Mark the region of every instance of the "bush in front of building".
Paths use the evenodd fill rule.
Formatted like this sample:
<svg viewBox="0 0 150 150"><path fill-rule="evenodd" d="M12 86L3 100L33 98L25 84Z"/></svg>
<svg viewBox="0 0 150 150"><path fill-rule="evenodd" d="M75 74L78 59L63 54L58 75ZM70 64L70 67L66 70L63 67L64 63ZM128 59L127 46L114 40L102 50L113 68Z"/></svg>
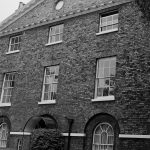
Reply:
<svg viewBox="0 0 150 150"><path fill-rule="evenodd" d="M41 129L37 129L33 130L31 138L31 150L63 150L64 144L63 138L60 131L56 129L47 129L39 128Z"/></svg>

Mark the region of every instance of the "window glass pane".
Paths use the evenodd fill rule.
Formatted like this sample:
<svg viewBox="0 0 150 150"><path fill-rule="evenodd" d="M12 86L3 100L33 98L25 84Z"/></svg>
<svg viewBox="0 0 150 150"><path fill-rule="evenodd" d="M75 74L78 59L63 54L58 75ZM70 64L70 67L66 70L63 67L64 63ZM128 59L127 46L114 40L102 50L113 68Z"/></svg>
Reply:
<svg viewBox="0 0 150 150"><path fill-rule="evenodd" d="M18 45L18 50L22 49L20 47L20 42Z"/></svg>
<svg viewBox="0 0 150 150"><path fill-rule="evenodd" d="M95 131L95 134L101 134L102 131L99 125Z"/></svg>
<svg viewBox="0 0 150 150"><path fill-rule="evenodd" d="M98 79L98 87L104 87L105 85L105 79Z"/></svg>
<svg viewBox="0 0 150 150"><path fill-rule="evenodd" d="M50 43L54 43L55 41L55 36L51 36L50 41Z"/></svg>
<svg viewBox="0 0 150 150"><path fill-rule="evenodd" d="M107 130L107 132L109 136L112 135L113 135L113 130L111 126L109 126Z"/></svg>
<svg viewBox="0 0 150 150"><path fill-rule="evenodd" d="M6 103L10 103L10 100L11 94L10 96L8 95L7 94L5 101Z"/></svg>
<svg viewBox="0 0 150 150"><path fill-rule="evenodd" d="M100 150L98 145L94 145L94 150Z"/></svg>
<svg viewBox="0 0 150 150"><path fill-rule="evenodd" d="M10 47L10 51L14 51L14 45L11 45Z"/></svg>
<svg viewBox="0 0 150 150"><path fill-rule="evenodd" d="M7 92L8 94L8 89L7 88L3 90L3 94L4 96L8 95Z"/></svg>
<svg viewBox="0 0 150 150"><path fill-rule="evenodd" d="M56 26L55 30L55 34L59 34L60 32L59 33L60 29L59 31L60 26Z"/></svg>
<svg viewBox="0 0 150 150"><path fill-rule="evenodd" d="M110 78L105 78L105 87L109 87L110 83Z"/></svg>
<svg viewBox="0 0 150 150"><path fill-rule="evenodd" d="M59 40L59 35L56 35L55 38L55 42L58 42Z"/></svg>
<svg viewBox="0 0 150 150"><path fill-rule="evenodd" d="M110 67L112 68L116 67L116 59L111 59L110 62Z"/></svg>
<svg viewBox="0 0 150 150"><path fill-rule="evenodd" d="M48 92L49 90L49 84L45 84L45 91L43 92Z"/></svg>
<svg viewBox="0 0 150 150"><path fill-rule="evenodd" d="M102 132L101 137L101 144L107 144L107 133L106 132Z"/></svg>
<svg viewBox="0 0 150 150"><path fill-rule="evenodd" d="M10 96L11 96L12 88L9 88L7 92L7 95Z"/></svg>
<svg viewBox="0 0 150 150"><path fill-rule="evenodd" d="M64 24L60 25L60 33L63 33L63 29L64 25L62 25Z"/></svg>
<svg viewBox="0 0 150 150"><path fill-rule="evenodd" d="M109 68L109 59L104 61L104 66L105 68Z"/></svg>
<svg viewBox="0 0 150 150"><path fill-rule="evenodd" d="M19 42L21 42L21 36L19 36Z"/></svg>
<svg viewBox="0 0 150 150"><path fill-rule="evenodd" d="M6 147L7 141L8 131L7 124L6 123L2 123L0 126L0 147Z"/></svg>
<svg viewBox="0 0 150 150"><path fill-rule="evenodd" d="M110 68L110 76L113 77L115 76L115 72L116 72L115 68Z"/></svg>
<svg viewBox="0 0 150 150"><path fill-rule="evenodd" d="M114 87L115 85L115 80L114 82L115 79L114 78L110 78L110 87Z"/></svg>
<svg viewBox="0 0 150 150"><path fill-rule="evenodd" d="M64 34L60 34L59 37L59 41L62 41L63 35Z"/></svg>
<svg viewBox="0 0 150 150"><path fill-rule="evenodd" d="M18 44L15 44L14 46L14 50L18 50Z"/></svg>
<svg viewBox="0 0 150 150"><path fill-rule="evenodd" d="M50 30L50 35L54 35L55 33L55 27L51 27Z"/></svg>
<svg viewBox="0 0 150 150"><path fill-rule="evenodd" d="M2 101L2 103L5 103L7 98L4 94L3 96Z"/></svg>
<svg viewBox="0 0 150 150"><path fill-rule="evenodd" d="M94 138L94 144L99 144L100 140L100 135L95 135Z"/></svg>
<svg viewBox="0 0 150 150"><path fill-rule="evenodd" d="M104 77L109 77L110 76L109 72L109 68L104 68Z"/></svg>
<svg viewBox="0 0 150 150"><path fill-rule="evenodd" d="M103 96L103 88L97 88L97 95L98 97Z"/></svg>
<svg viewBox="0 0 150 150"><path fill-rule="evenodd" d="M118 24L114 24L113 27L113 29L118 29Z"/></svg>
<svg viewBox="0 0 150 150"><path fill-rule="evenodd" d="M114 95L114 88L112 86L109 90L109 95Z"/></svg>
<svg viewBox="0 0 150 150"><path fill-rule="evenodd" d="M57 91L57 84L52 84L52 91L55 92Z"/></svg>
<svg viewBox="0 0 150 150"><path fill-rule="evenodd" d="M102 26L101 31L106 31L107 29L107 27L103 27Z"/></svg>
<svg viewBox="0 0 150 150"><path fill-rule="evenodd" d="M108 150L113 150L113 146L108 146Z"/></svg>
<svg viewBox="0 0 150 150"><path fill-rule="evenodd" d="M46 75L50 75L50 68L48 66L46 69Z"/></svg>
<svg viewBox="0 0 150 150"><path fill-rule="evenodd" d="M114 14L113 16L113 20L118 20L118 14Z"/></svg>
<svg viewBox="0 0 150 150"><path fill-rule="evenodd" d="M103 66L103 62L102 61L98 61L97 68L97 78L101 78L104 77Z"/></svg>
<svg viewBox="0 0 150 150"><path fill-rule="evenodd" d="M48 93L44 93L44 100L48 100Z"/></svg>
<svg viewBox="0 0 150 150"><path fill-rule="evenodd" d="M11 44L14 44L15 43L15 39L13 38L11 38Z"/></svg>
<svg viewBox="0 0 150 150"><path fill-rule="evenodd" d="M107 24L107 18L106 17L102 17L101 20L101 26L106 26Z"/></svg>
<svg viewBox="0 0 150 150"><path fill-rule="evenodd" d="M46 76L45 79L45 83L48 84L52 83L53 81L53 80L52 76Z"/></svg>
<svg viewBox="0 0 150 150"><path fill-rule="evenodd" d="M19 38L17 37L15 37L15 43L18 43L19 42Z"/></svg>
<svg viewBox="0 0 150 150"><path fill-rule="evenodd" d="M51 100L55 100L56 98L56 92L52 92L51 95Z"/></svg>
<svg viewBox="0 0 150 150"><path fill-rule="evenodd" d="M113 144L113 136L108 136L108 144Z"/></svg>
<svg viewBox="0 0 150 150"><path fill-rule="evenodd" d="M113 25L109 25L108 27L107 25L107 30L112 30L113 29Z"/></svg>
<svg viewBox="0 0 150 150"><path fill-rule="evenodd" d="M105 87L107 88L104 88L103 95L104 96L108 96L109 91L109 87Z"/></svg>

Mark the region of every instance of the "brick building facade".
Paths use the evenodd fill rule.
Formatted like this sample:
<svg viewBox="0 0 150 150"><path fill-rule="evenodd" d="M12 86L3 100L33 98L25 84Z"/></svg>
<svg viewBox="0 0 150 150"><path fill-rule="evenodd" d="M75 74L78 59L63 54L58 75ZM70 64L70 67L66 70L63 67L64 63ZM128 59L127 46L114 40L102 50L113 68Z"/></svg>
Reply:
<svg viewBox="0 0 150 150"><path fill-rule="evenodd" d="M66 140L66 146L69 132L68 118L73 120L71 133L70 150L150 150L150 104L149 100L150 94L150 55L149 51L150 45L150 27L149 23L143 16L135 2L131 0L74 0L38 0L33 0L22 7L6 20L1 23L0 32L0 89L1 93L0 112L0 147L4 149L18 149L28 150L32 130L38 125L38 117L50 120L52 126L55 124L62 133Z"/></svg>

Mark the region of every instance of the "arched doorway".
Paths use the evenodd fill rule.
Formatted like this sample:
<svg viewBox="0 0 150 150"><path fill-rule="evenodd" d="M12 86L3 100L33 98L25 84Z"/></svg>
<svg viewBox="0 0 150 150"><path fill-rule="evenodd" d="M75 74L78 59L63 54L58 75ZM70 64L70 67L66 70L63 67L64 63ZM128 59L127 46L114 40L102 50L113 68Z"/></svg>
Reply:
<svg viewBox="0 0 150 150"><path fill-rule="evenodd" d="M86 125L85 129L86 137L84 141L84 150L119 150L118 148L119 140L118 135L119 137L119 126L117 120L112 116L108 114L98 114L89 119L89 120Z"/></svg>
<svg viewBox="0 0 150 150"><path fill-rule="evenodd" d="M56 129L58 126L56 120L50 115L43 115L39 116L34 116L30 118L27 122L24 127L24 132L31 132L35 129L41 128L52 129Z"/></svg>

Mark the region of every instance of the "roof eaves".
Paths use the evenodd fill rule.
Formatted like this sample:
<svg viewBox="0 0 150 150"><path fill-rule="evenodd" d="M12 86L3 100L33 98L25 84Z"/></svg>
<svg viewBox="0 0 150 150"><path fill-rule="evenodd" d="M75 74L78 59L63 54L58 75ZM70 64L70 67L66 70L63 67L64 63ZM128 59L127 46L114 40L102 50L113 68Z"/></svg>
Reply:
<svg viewBox="0 0 150 150"><path fill-rule="evenodd" d="M101 10L107 9L107 8L121 5L127 3L131 2L133 0L127 0L123 2L118 1L120 2L109 1L108 3L104 3L99 6L101 7L94 5L92 5L92 6L88 8L84 8L83 10L76 10L76 11L65 14L64 14L61 16L56 16L55 18L45 19L40 21L36 23L28 24L24 26L19 27L21 28L16 28L8 30L6 30L2 32L0 32L0 37L7 35L12 34L19 32L20 32L30 29L38 27L52 23L68 19L82 15L83 15L94 12Z"/></svg>

